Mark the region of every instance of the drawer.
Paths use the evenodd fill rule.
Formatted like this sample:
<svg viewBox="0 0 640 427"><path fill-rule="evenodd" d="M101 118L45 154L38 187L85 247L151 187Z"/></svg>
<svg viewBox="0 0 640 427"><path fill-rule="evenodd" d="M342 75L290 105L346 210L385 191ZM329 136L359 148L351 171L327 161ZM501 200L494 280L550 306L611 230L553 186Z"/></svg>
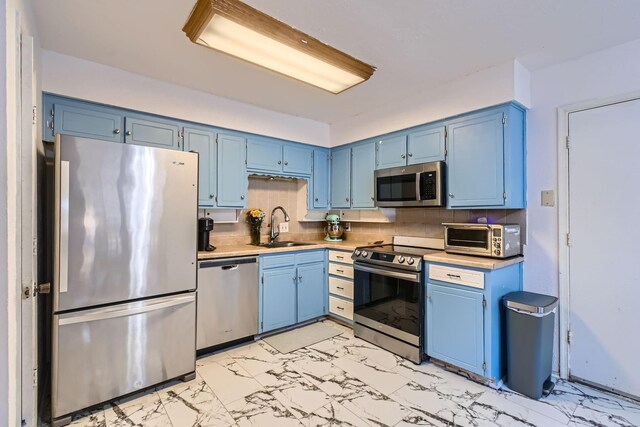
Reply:
<svg viewBox="0 0 640 427"><path fill-rule="evenodd" d="M334 277L329 277L329 291L331 294L335 294L346 298L353 299L353 282L345 280Z"/></svg>
<svg viewBox="0 0 640 427"><path fill-rule="evenodd" d="M345 277L351 279L354 277L353 267L351 266L331 262L329 265L329 274L334 275Z"/></svg>
<svg viewBox="0 0 640 427"><path fill-rule="evenodd" d="M329 250L329 261L342 263L353 264L353 261L351 257L352 253L350 252L346 252L333 250Z"/></svg>
<svg viewBox="0 0 640 427"><path fill-rule="evenodd" d="M329 309L330 313L336 314L353 321L353 303L348 301L343 300L336 297L330 296L329 299Z"/></svg>
<svg viewBox="0 0 640 427"><path fill-rule="evenodd" d="M480 289L484 289L484 273L477 271L460 268L450 267L435 265L429 265L429 279L444 282L467 286Z"/></svg>
<svg viewBox="0 0 640 427"><path fill-rule="evenodd" d="M263 269L274 268L278 267L291 266L295 264L295 254L282 254L280 255L264 255L260 256L260 260Z"/></svg>
<svg viewBox="0 0 640 427"><path fill-rule="evenodd" d="M316 251L312 251L302 252L296 254L296 263L299 264L311 263L322 262L324 261L324 250Z"/></svg>

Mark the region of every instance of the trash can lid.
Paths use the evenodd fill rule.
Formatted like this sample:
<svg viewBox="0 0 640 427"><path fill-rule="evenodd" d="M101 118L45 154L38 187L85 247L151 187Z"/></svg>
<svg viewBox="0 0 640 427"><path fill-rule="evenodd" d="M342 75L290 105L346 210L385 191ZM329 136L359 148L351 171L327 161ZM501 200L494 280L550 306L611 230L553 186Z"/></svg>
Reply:
<svg viewBox="0 0 640 427"><path fill-rule="evenodd" d="M523 291L507 293L503 298L503 303L507 308L511 308L522 311L533 313L542 314L552 312L556 307L558 302L558 298L552 296Z"/></svg>

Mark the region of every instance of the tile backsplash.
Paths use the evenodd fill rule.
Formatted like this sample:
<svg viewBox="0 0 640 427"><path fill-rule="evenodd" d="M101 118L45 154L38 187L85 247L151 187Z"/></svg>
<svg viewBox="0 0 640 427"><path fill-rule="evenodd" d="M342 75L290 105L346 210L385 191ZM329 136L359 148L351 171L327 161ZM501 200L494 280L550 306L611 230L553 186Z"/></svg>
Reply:
<svg viewBox="0 0 640 427"><path fill-rule="evenodd" d="M444 238L444 230L441 224L445 222L477 222L478 218L485 217L489 223L511 223L520 224L523 237L526 239L526 209L510 210L503 209L449 210L442 208L397 208L396 219L394 223L373 223L351 222L351 231L345 233L345 239L361 242L372 242L378 240L390 242L393 235L403 235L419 237ZM301 209L299 201L307 199L307 188L306 181L302 180L276 178L272 180L250 177L249 181L248 204L249 208L262 208L266 214L262 229L262 241L267 242L270 231L270 211L277 206L282 206L290 216L289 232L281 235L281 240L316 240L324 238L324 222L301 222L297 220L306 213L297 211ZM249 227L244 210L241 214L238 223L216 223L211 236L211 244L216 245L250 244ZM276 212L276 224L284 220L281 212Z"/></svg>

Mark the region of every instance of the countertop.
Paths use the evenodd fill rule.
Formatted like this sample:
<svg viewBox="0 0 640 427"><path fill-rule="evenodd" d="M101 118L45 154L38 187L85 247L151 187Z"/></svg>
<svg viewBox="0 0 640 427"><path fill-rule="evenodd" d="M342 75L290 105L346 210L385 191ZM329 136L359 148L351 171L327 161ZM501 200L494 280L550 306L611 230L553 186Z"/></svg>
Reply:
<svg viewBox="0 0 640 427"><path fill-rule="evenodd" d="M425 255L424 260L428 262L435 262L470 267L489 270L493 270L502 268L519 263L524 262L524 256L518 256L505 259L498 259L475 256L471 256L447 253L443 251L442 252Z"/></svg>
<svg viewBox="0 0 640 427"><path fill-rule="evenodd" d="M349 251L353 251L356 247L363 246L372 245L372 242L354 241L330 242L322 240L308 242L313 244L292 247L270 248L258 247L250 244L240 245L225 245L217 246L217 250L209 252L203 251L198 252L198 259L202 260L254 255L287 252L291 252L304 250L323 249L332 249Z"/></svg>
<svg viewBox="0 0 640 427"><path fill-rule="evenodd" d="M210 252L202 251L198 252L198 259L203 260L276 253L291 252L306 250L321 249L332 249L348 251L352 251L357 247L370 245L374 242L356 241L330 242L323 240L318 240L316 241L309 241L313 244L292 247L270 248L258 247L250 244L238 245L224 245L218 246L216 250ZM425 261L442 263L491 270L498 269L522 262L524 261L524 257L520 256L504 259L496 259L474 256L450 254L443 251L423 256Z"/></svg>

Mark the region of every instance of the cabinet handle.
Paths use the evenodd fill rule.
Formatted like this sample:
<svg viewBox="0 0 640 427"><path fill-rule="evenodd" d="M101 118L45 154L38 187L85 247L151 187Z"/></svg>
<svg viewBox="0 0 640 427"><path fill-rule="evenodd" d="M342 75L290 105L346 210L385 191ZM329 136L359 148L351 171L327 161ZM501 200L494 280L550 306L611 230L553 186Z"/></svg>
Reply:
<svg viewBox="0 0 640 427"><path fill-rule="evenodd" d="M336 308L339 310L344 310L344 308L342 307L337 306Z"/></svg>
<svg viewBox="0 0 640 427"><path fill-rule="evenodd" d="M127 130L125 134L128 136L131 136L132 135L132 131L129 130L128 132Z"/></svg>
<svg viewBox="0 0 640 427"><path fill-rule="evenodd" d="M412 153L410 151L408 154L409 157L412 157Z"/></svg>
<svg viewBox="0 0 640 427"><path fill-rule="evenodd" d="M343 260L345 258L342 256L337 255L336 258L339 259Z"/></svg>
<svg viewBox="0 0 640 427"><path fill-rule="evenodd" d="M302 276L298 276L298 280L301 281L302 281Z"/></svg>
<svg viewBox="0 0 640 427"><path fill-rule="evenodd" d="M288 163L286 160L284 163L285 166L289 164Z"/></svg>
<svg viewBox="0 0 640 427"><path fill-rule="evenodd" d="M449 196L450 198L454 198L453 192L452 194L450 191Z"/></svg>
<svg viewBox="0 0 640 427"><path fill-rule="evenodd" d="M344 290L344 288L342 287L337 287L338 290Z"/></svg>
<svg viewBox="0 0 640 427"><path fill-rule="evenodd" d="M461 276L459 275L451 274L449 273L446 275L450 278L457 279L461 280Z"/></svg>
<svg viewBox="0 0 640 427"><path fill-rule="evenodd" d="M427 297L429 301L432 301L432 297L433 296L429 295Z"/></svg>
<svg viewBox="0 0 640 427"><path fill-rule="evenodd" d="M347 203L349 200L348 196L346 199Z"/></svg>
<svg viewBox="0 0 640 427"><path fill-rule="evenodd" d="M280 159L277 163L280 165L281 163L282 165L282 161Z"/></svg>
<svg viewBox="0 0 640 427"><path fill-rule="evenodd" d="M115 128L117 129L114 129L113 133L117 135L120 134L121 130L119 128Z"/></svg>
<svg viewBox="0 0 640 427"><path fill-rule="evenodd" d="M240 198L242 200L244 200L245 196L243 195L241 195Z"/></svg>
<svg viewBox="0 0 640 427"><path fill-rule="evenodd" d="M371 200L374 201L374 197L371 197Z"/></svg>
<svg viewBox="0 0 640 427"><path fill-rule="evenodd" d="M209 195L210 199L212 199L216 196L213 194L211 194Z"/></svg>
<svg viewBox="0 0 640 427"><path fill-rule="evenodd" d="M401 154L401 158L405 159L404 158L406 157L405 154Z"/></svg>
<svg viewBox="0 0 640 427"><path fill-rule="evenodd" d="M340 269L336 269L337 272L340 273L344 273L344 270Z"/></svg>
<svg viewBox="0 0 640 427"><path fill-rule="evenodd" d="M315 198L315 201L317 202L320 200L317 198Z"/></svg>

